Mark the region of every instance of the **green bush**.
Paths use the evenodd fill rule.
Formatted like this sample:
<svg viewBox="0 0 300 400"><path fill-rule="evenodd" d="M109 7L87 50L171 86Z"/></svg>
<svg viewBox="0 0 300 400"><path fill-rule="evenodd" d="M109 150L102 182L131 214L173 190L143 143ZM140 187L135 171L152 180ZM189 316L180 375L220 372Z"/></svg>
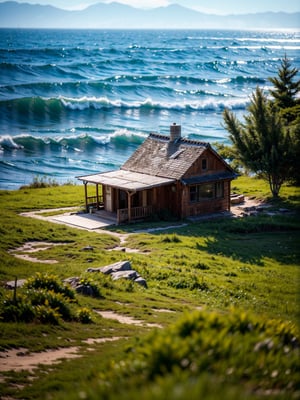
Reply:
<svg viewBox="0 0 300 400"><path fill-rule="evenodd" d="M60 320L69 321L76 319L83 323L87 323L91 322L91 315L88 309L79 310L75 317L70 304L75 302L74 293L70 288L61 284L56 276L52 275L48 275L36 274L36 276L29 278L21 294L16 292L5 296L3 301L0 304L0 320L7 322L38 322L50 324L58 324ZM99 290L95 285L94 290ZM97 291L98 296L101 292Z"/></svg>
<svg viewBox="0 0 300 400"><path fill-rule="evenodd" d="M172 378L175 385L180 375L183 382L189 382L193 379L198 381L204 374L209 373L212 378L222 376L222 385L238 385L245 388L243 398L247 398L250 393L280 393L281 398L292 398L292 393L299 393L300 387L298 378L299 370L299 333L297 328L290 323L276 320L269 320L243 312L233 310L226 313L209 312L205 311L187 314L171 327L160 331L152 331L148 337L132 347L128 352L125 360L111 364L110 368L102 376L99 392L102 393L113 388L121 393L127 392L135 386L136 392L147 385L159 383L161 388L166 380ZM186 398L184 393L176 398L182 400ZM108 399L117 397L109 393Z"/></svg>
<svg viewBox="0 0 300 400"><path fill-rule="evenodd" d="M7 322L31 322L35 317L35 309L32 305L29 299L25 296L19 296L14 299L11 295L7 295L1 303L0 310L0 320Z"/></svg>
<svg viewBox="0 0 300 400"><path fill-rule="evenodd" d="M35 308L35 315L38 320L42 323L47 324L58 325L61 316L57 310L52 308L51 307L51 306L44 304L40 304L42 305L37 305Z"/></svg>
<svg viewBox="0 0 300 400"><path fill-rule="evenodd" d="M72 320L72 313L70 308L70 304L69 300L60 293L57 293L52 290L39 289L37 290L31 290L27 292L27 296L31 299L31 304L35 306L44 305L53 309L57 311L58 315L62 317L65 320Z"/></svg>
<svg viewBox="0 0 300 400"><path fill-rule="evenodd" d="M30 322L35 321L45 323L51 323L58 324L59 318L66 320L72 320L72 314L70 309L68 300L61 295L52 291L40 290L32 290L20 295L13 299L9 296L6 296L0 307L0 319L5 322Z"/></svg>
<svg viewBox="0 0 300 400"><path fill-rule="evenodd" d="M70 299L74 299L75 297L75 292L67 285L62 284L58 277L56 275L48 274L37 273L36 275L28 279L25 285L28 289L44 289L55 292L56 293L60 293L64 296Z"/></svg>
<svg viewBox="0 0 300 400"><path fill-rule="evenodd" d="M48 178L44 176L40 177L41 176L38 176L34 177L32 182L28 185L24 185L20 187L20 190L27 189L27 188L34 189L44 188L53 187L59 186L58 182L53 178L48 177Z"/></svg>
<svg viewBox="0 0 300 400"><path fill-rule="evenodd" d="M88 324L93 322L92 317L91 311L88 308L84 307L82 308L80 308L77 312L77 320L82 323L84 324Z"/></svg>

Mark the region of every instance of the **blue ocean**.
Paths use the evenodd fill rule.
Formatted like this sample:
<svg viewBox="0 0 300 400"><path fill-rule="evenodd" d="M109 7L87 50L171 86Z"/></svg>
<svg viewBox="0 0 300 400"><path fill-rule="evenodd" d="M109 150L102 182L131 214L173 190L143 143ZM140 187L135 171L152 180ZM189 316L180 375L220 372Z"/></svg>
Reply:
<svg viewBox="0 0 300 400"><path fill-rule="evenodd" d="M171 123L182 124L182 136L212 143L229 143L227 131L223 127L222 113L225 107L231 108L240 119L245 113L251 95L257 86L267 89L271 87L267 77L276 76L282 58L287 55L294 67L300 68L300 31L279 31L165 30L161 31L133 30L44 30L1 29L0 34L0 189L15 189L32 182L34 178L53 179L59 183L76 182L76 176L115 169L123 163L151 132L168 134Z"/></svg>

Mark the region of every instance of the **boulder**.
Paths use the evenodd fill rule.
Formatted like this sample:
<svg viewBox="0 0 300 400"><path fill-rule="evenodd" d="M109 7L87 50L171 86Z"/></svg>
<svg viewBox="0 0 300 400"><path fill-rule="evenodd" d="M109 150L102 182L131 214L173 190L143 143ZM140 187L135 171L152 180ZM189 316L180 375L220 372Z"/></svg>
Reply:
<svg viewBox="0 0 300 400"><path fill-rule="evenodd" d="M97 297L97 296L93 288L90 285L86 285L80 284L76 286L75 289L76 292L84 295L93 297Z"/></svg>
<svg viewBox="0 0 300 400"><path fill-rule="evenodd" d="M136 271L132 269L130 261L120 261L103 267L95 268L89 268L88 267L87 272L100 272L104 274L109 275L111 276L112 280L126 279L131 280L137 283L146 288L147 288L147 284L145 279L140 276Z"/></svg>
<svg viewBox="0 0 300 400"><path fill-rule="evenodd" d="M131 271L119 271L111 273L111 276L113 280L125 279L134 280L138 278L139 277L138 273L134 270L129 270Z"/></svg>
<svg viewBox="0 0 300 400"><path fill-rule="evenodd" d="M89 268L88 267L87 272L101 272L105 274L111 274L115 272L124 271L128 271L132 269L131 267L131 263L128 261L121 261L113 264L108 265L103 267L95 268Z"/></svg>
<svg viewBox="0 0 300 400"><path fill-rule="evenodd" d="M92 286L88 284L81 284L80 282L80 278L78 277L71 277L63 280L63 282L69 284L76 292L77 293L82 294L87 296L96 297L98 296L98 294Z"/></svg>

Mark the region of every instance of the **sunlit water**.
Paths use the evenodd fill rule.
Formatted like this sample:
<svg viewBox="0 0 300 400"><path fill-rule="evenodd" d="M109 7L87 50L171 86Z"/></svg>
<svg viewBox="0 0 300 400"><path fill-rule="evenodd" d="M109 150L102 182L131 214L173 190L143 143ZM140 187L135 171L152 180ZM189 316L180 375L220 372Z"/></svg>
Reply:
<svg viewBox="0 0 300 400"><path fill-rule="evenodd" d="M174 122L182 125L182 135L203 141L228 143L228 134L222 125L222 113L225 107L232 109L240 119L244 115L252 92L259 86L267 89L271 86L267 78L276 75L285 53L295 67L300 68L300 33L292 31L175 31L59 30L2 30L0 32L0 188L13 189L30 182L37 176L53 179L59 182L76 181L75 176L117 169L144 140L150 132L168 133L170 124Z"/></svg>

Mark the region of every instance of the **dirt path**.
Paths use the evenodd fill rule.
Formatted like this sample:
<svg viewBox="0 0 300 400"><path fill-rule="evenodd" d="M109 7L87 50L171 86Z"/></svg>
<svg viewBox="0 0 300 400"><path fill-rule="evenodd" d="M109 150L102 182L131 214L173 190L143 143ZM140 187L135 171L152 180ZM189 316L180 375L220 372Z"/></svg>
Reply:
<svg viewBox="0 0 300 400"><path fill-rule="evenodd" d="M244 202L243 202L240 204L232 205L230 211L234 217L242 217L246 210L249 209L257 207L263 204L262 202L256 199L245 198Z"/></svg>
<svg viewBox="0 0 300 400"><path fill-rule="evenodd" d="M52 365L60 362L64 359L70 359L83 357L79 353L82 348L78 346L74 346L72 347L55 349L46 351L29 353L27 349L23 348L9 350L0 352L0 372L15 371L20 371L25 370L31 372L40 366L38 365ZM107 338L90 338L83 341L83 343L90 345L94 345L98 343L103 343L111 341L116 341L122 339L122 337L111 337Z"/></svg>
<svg viewBox="0 0 300 400"><path fill-rule="evenodd" d="M64 359L70 359L83 357L80 353L81 348L80 346L63 348L30 353L27 348L14 349L0 352L0 373L14 370L18 372L24 370L32 372L41 365L52 365L60 362ZM138 320L129 316L119 314L113 311L107 311L93 310L104 318L116 320L123 324L127 324L155 328L162 328L162 325L155 323L147 323L142 320ZM81 342L92 346L99 343L102 343L124 339L124 337L110 337L106 338L89 338ZM155 309L156 312L173 312L172 310L164 309ZM94 348L88 348L91 352Z"/></svg>
<svg viewBox="0 0 300 400"><path fill-rule="evenodd" d="M83 357L80 353L81 348L80 346L63 348L31 353L25 348L14 349L0 352L0 379L3 380L4 378L1 379L1 372L14 371L20 371L24 370L32 372L41 365L52 365L60 362L64 359L70 359ZM104 318L116 320L123 324L131 324L139 326L162 328L162 325L154 323L147 323L142 320L138 320L129 316L119 314L113 311L107 311L93 310ZM103 343L111 341L116 341L125 338L123 337L111 337L107 338L89 338L81 342L92 346L99 343ZM158 309L157 312L172 312L171 310L163 309ZM92 351L93 347L86 350Z"/></svg>
<svg viewBox="0 0 300 400"><path fill-rule="evenodd" d="M65 245L69 243L64 242L58 243L50 242L46 242L30 241L25 243L25 244L14 249L8 252L17 258L18 258L29 261L34 262L49 264L54 264L58 262L57 260L45 260L30 256L29 254L47 250L48 249L55 246Z"/></svg>
<svg viewBox="0 0 300 400"><path fill-rule="evenodd" d="M128 324L140 326L153 327L162 328L162 325L154 323L145 323L144 321L135 319L131 317L118 314L116 312L112 311L103 311L95 310L96 313L100 315L104 318L112 319L124 324Z"/></svg>

